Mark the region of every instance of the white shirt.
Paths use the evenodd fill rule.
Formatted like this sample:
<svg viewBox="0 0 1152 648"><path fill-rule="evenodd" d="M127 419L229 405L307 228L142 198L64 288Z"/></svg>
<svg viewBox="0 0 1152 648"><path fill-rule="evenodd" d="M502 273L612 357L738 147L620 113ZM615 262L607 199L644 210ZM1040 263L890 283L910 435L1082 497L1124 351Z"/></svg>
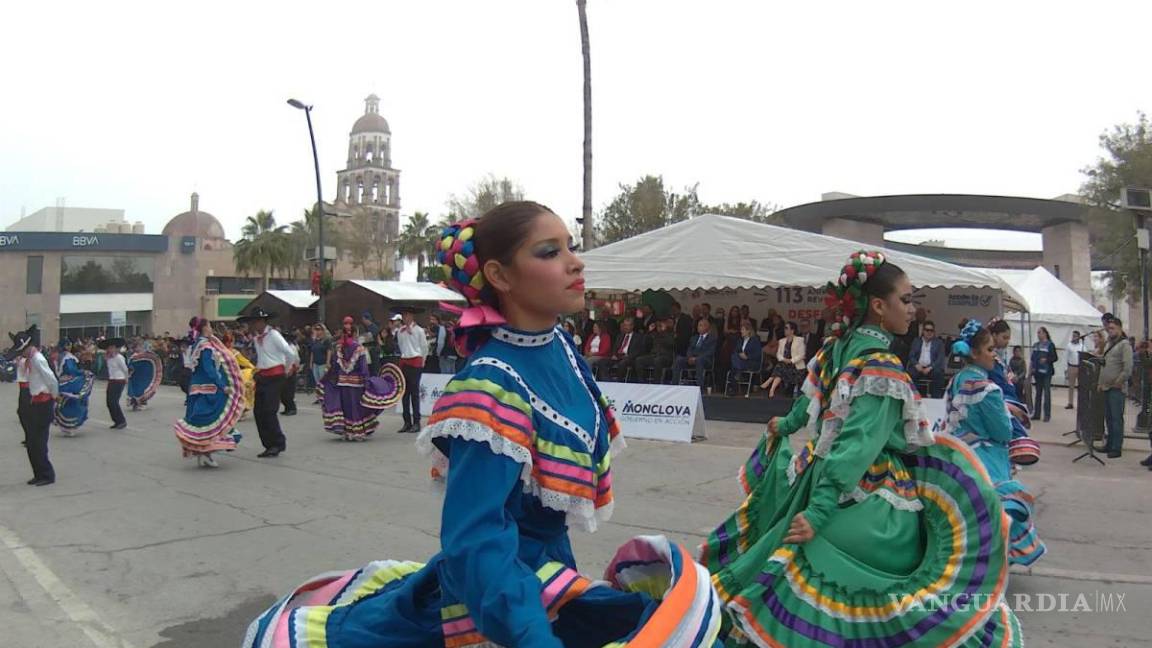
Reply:
<svg viewBox="0 0 1152 648"><path fill-rule="evenodd" d="M41 352L37 351L28 361L28 372L29 392L31 396L48 393L55 397L59 395L59 385L56 377L51 370L47 360Z"/></svg>
<svg viewBox="0 0 1152 648"><path fill-rule="evenodd" d="M287 371L294 364L298 364L296 353L287 343L280 332L271 327L267 327L263 334L256 335L253 341L257 354L256 369L261 371L273 368L277 366L284 366Z"/></svg>
<svg viewBox="0 0 1152 648"><path fill-rule="evenodd" d="M396 333L397 342L402 359L423 358L428 355L428 343L425 331L417 324L413 323L411 326L403 326L398 329Z"/></svg>
<svg viewBox="0 0 1152 648"><path fill-rule="evenodd" d="M1066 348L1066 361L1068 367L1078 367L1080 353L1086 349L1082 338L1079 342L1070 342Z"/></svg>
<svg viewBox="0 0 1152 648"><path fill-rule="evenodd" d="M932 366L932 353L931 355L932 345L931 340L926 340L922 338L922 349L920 355L918 364L922 367L929 368Z"/></svg>
<svg viewBox="0 0 1152 648"><path fill-rule="evenodd" d="M128 378L128 371L127 364L122 354L118 354L114 356L107 356L106 361L108 369L108 376L109 380L126 381Z"/></svg>
<svg viewBox="0 0 1152 648"><path fill-rule="evenodd" d="M600 346L600 335L595 335L590 339L588 349L590 353L597 353Z"/></svg>
<svg viewBox="0 0 1152 648"><path fill-rule="evenodd" d="M27 383L28 381L27 359L22 355L16 358L16 374L18 383Z"/></svg>
<svg viewBox="0 0 1152 648"><path fill-rule="evenodd" d="M183 365L187 369L195 369L196 362L192 353L192 345L187 345L181 353Z"/></svg>

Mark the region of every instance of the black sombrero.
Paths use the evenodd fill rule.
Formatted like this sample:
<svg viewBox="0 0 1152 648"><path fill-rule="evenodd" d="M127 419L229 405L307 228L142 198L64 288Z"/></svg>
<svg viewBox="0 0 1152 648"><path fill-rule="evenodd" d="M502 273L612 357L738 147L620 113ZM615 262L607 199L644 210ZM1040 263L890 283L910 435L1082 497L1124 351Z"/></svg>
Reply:
<svg viewBox="0 0 1152 648"><path fill-rule="evenodd" d="M113 346L119 349L124 348L126 345L125 339L118 337L113 338L109 338L102 340L97 343L98 348L102 349L106 349Z"/></svg>
<svg viewBox="0 0 1152 648"><path fill-rule="evenodd" d="M257 306L251 310L248 314L242 315L236 318L236 321L241 323L256 320L269 320L278 317L276 313L267 311L261 307Z"/></svg>
<svg viewBox="0 0 1152 648"><path fill-rule="evenodd" d="M425 309L417 306L405 305L398 305L400 306L395 306L390 309L393 314L402 314L406 313L415 314L420 314L425 312Z"/></svg>
<svg viewBox="0 0 1152 648"><path fill-rule="evenodd" d="M33 325L26 330L14 334L10 332L8 334L12 342L12 346L3 353L5 359L11 360L17 357L27 348L38 344L38 330L36 325Z"/></svg>

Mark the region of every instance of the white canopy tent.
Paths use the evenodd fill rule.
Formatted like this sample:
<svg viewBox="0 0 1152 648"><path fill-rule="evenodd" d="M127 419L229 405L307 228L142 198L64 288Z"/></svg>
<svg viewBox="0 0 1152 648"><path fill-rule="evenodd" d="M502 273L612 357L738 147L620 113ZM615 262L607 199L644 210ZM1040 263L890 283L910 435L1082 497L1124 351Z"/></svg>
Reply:
<svg viewBox="0 0 1152 648"><path fill-rule="evenodd" d="M1008 319L1013 335L1013 344L1024 347L1026 358L1030 357L1030 347L1037 340L1036 331L1041 325L1046 328L1057 347L1059 359L1055 367L1054 384L1065 384L1066 353L1065 348L1071 339L1073 330L1078 330L1083 334L1101 327L1100 312L1088 302L1043 267L1037 267L1032 270L985 269L1002 278L1024 296L1030 307L1030 321L1024 324L1014 319Z"/></svg>
<svg viewBox="0 0 1152 648"><path fill-rule="evenodd" d="M595 249L582 255L587 267L585 274L587 289L609 291L755 289L787 287L821 288L836 276L851 253L869 246L853 241L717 215L705 215ZM889 259L903 268L918 288L988 288L1000 292L1004 309L1026 312L1029 303L1012 285L984 270L959 266L908 253L881 249Z"/></svg>

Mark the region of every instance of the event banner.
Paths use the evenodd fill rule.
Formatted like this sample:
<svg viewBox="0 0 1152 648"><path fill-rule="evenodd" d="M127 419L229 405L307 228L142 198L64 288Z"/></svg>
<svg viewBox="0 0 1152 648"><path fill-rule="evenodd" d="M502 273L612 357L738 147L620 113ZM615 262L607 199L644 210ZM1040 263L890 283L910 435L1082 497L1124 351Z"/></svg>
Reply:
<svg viewBox="0 0 1152 648"><path fill-rule="evenodd" d="M624 437L689 443L695 438L706 438L702 397L699 387L693 386L637 384L631 383L601 382L600 388L614 408Z"/></svg>
<svg viewBox="0 0 1152 648"><path fill-rule="evenodd" d="M946 420L946 404L944 399L936 399L926 398L921 401L924 411L925 417L934 433L939 434L943 433Z"/></svg>
<svg viewBox="0 0 1152 648"><path fill-rule="evenodd" d="M714 310L720 307L726 314L732 306L748 305L752 318L763 319L771 311L780 315L785 321L810 322L821 317L825 307L825 293L823 289L796 287L776 287L778 288L744 289L689 290L671 291L672 296L678 300L688 313L694 305L707 302ZM927 317L936 322L938 331L949 335L958 330L960 319L974 317L985 321L1001 313L1001 303L997 291L992 289L964 287L938 288L918 288L914 291L913 300L917 307L923 309Z"/></svg>
<svg viewBox="0 0 1152 648"><path fill-rule="evenodd" d="M600 388L614 408L624 437L689 443L695 438L705 438L705 423L701 393L698 387L690 386L656 385L602 382ZM427 416L432 412L435 401L443 394L444 388L452 377L448 374L423 374L420 386L421 411Z"/></svg>

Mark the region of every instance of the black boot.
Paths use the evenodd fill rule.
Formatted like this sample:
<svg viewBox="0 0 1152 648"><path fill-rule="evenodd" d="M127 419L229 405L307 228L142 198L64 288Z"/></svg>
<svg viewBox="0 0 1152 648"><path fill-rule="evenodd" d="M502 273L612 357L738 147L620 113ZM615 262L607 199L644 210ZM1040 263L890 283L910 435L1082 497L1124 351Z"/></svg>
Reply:
<svg viewBox="0 0 1152 648"><path fill-rule="evenodd" d="M403 434L408 433L412 431L412 424L406 421L403 427L396 431L397 434Z"/></svg>
<svg viewBox="0 0 1152 648"><path fill-rule="evenodd" d="M1147 467L1152 468L1152 454L1149 455L1149 456L1140 462L1141 465Z"/></svg>

